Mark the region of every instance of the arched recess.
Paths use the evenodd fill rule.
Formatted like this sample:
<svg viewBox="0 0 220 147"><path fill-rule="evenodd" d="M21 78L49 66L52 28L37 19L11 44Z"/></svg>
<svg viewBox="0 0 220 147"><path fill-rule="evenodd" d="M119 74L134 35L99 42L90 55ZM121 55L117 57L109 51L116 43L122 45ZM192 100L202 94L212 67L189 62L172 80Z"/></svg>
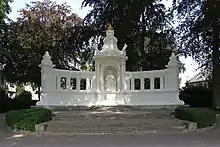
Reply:
<svg viewBox="0 0 220 147"><path fill-rule="evenodd" d="M105 77L106 79L105 71L109 70L108 69L108 67L114 68L116 70L117 84L117 90L120 90L121 85L120 82L121 79L120 74L120 66L114 63L104 63L106 64L101 64L99 72L99 77L97 77L100 81L100 90L103 92L105 92L105 86L104 88L105 84Z"/></svg>
<svg viewBox="0 0 220 147"><path fill-rule="evenodd" d="M104 87L105 91L111 92L115 92L117 91L119 86L118 83L118 78L117 69L115 67L111 66L107 66L104 70Z"/></svg>

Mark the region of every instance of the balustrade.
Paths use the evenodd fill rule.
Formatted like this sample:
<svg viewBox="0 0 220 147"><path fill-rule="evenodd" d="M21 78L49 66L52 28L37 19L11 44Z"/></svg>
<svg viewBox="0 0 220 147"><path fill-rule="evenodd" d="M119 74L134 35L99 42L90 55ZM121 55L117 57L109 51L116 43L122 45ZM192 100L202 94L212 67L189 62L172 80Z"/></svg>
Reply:
<svg viewBox="0 0 220 147"><path fill-rule="evenodd" d="M42 87L44 87L43 91L75 91L80 92L87 91L85 92L91 91L95 91L100 88L99 86L100 80L99 78L95 78L95 76L99 77L99 72L88 72L74 71L55 69L50 59L49 53L46 52L41 65L42 71L42 77ZM178 74L176 66L176 58L174 54L171 55L170 60L167 69L161 70L148 71L134 72L125 72L121 77L121 83L125 84L124 88L126 91L145 91L160 90L165 89L174 90L178 89L178 85L177 78ZM100 67L97 63L97 69ZM123 66L120 68L124 68L124 64ZM124 89L121 89L123 91Z"/></svg>
<svg viewBox="0 0 220 147"><path fill-rule="evenodd" d="M162 70L155 71L155 74L151 71L138 72L130 73L127 72L125 77L129 84L129 85L125 86L127 87L127 90L135 91L142 90L140 91L152 90L156 90L165 89L167 88L166 83L167 75L166 77L168 70L166 69Z"/></svg>

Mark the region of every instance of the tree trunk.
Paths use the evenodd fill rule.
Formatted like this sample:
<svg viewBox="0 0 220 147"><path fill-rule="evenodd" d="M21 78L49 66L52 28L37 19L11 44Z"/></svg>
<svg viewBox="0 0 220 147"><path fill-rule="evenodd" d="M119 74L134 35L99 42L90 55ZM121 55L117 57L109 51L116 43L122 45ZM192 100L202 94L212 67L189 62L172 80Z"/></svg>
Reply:
<svg viewBox="0 0 220 147"><path fill-rule="evenodd" d="M146 61L145 57L146 59L145 46L145 42L146 32L146 28L145 13L143 9L142 13L141 17L142 15L142 22L141 29L142 27L141 40L141 50L140 48L142 59L141 60L142 70L146 70L148 65L147 66L145 61ZM151 66L151 63L150 64Z"/></svg>
<svg viewBox="0 0 220 147"><path fill-rule="evenodd" d="M212 74L213 78L212 76L213 92L213 107L219 109L220 107L220 59L219 42L219 34L220 30L217 25L216 27L215 25L215 29L213 29L213 53L212 51L213 59L213 69Z"/></svg>
<svg viewBox="0 0 220 147"><path fill-rule="evenodd" d="M41 92L40 89L42 87L38 86L38 100L40 101Z"/></svg>
<svg viewBox="0 0 220 147"><path fill-rule="evenodd" d="M220 109L220 65L213 65L213 70L212 74L213 78L212 76L213 91L213 107L216 108Z"/></svg>

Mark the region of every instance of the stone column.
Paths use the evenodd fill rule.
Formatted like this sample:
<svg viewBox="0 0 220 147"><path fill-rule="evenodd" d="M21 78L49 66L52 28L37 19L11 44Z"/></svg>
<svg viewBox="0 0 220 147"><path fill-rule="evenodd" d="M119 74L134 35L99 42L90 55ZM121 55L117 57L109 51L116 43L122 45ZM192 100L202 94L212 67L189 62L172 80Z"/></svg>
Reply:
<svg viewBox="0 0 220 147"><path fill-rule="evenodd" d="M86 90L87 90L91 89L91 87L90 84L91 86L91 82L90 78L86 78Z"/></svg>
<svg viewBox="0 0 220 147"><path fill-rule="evenodd" d="M91 87L92 91L95 91L96 89L96 79L95 78L97 77L93 76L91 79Z"/></svg>
<svg viewBox="0 0 220 147"><path fill-rule="evenodd" d="M170 56L170 60L167 66L168 73L167 78L167 88L170 89L177 90L178 92L179 88L179 66L178 62L177 57L174 52L173 54L172 52L171 58Z"/></svg>
<svg viewBox="0 0 220 147"><path fill-rule="evenodd" d="M150 77L150 89L153 90L154 90L154 77Z"/></svg>
<svg viewBox="0 0 220 147"><path fill-rule="evenodd" d="M67 76L66 79L66 87L69 91L70 89L70 76Z"/></svg>
<svg viewBox="0 0 220 147"><path fill-rule="evenodd" d="M53 79L56 77L53 75L53 67L55 66L51 60L51 56L50 56L48 51L46 51L43 57L43 59L40 65L39 66L41 69L41 85L42 91L48 91L55 90L56 88L55 81L57 80Z"/></svg>
<svg viewBox="0 0 220 147"><path fill-rule="evenodd" d="M132 77L130 78L131 82L131 90L134 90L134 77Z"/></svg>
<svg viewBox="0 0 220 147"><path fill-rule="evenodd" d="M130 79L127 75L125 78L125 82L124 89L126 90L130 90Z"/></svg>
<svg viewBox="0 0 220 147"><path fill-rule="evenodd" d="M141 79L141 90L144 90L144 77L141 77L140 81Z"/></svg>
<svg viewBox="0 0 220 147"><path fill-rule="evenodd" d="M125 83L125 79L124 75L125 71L125 66L122 62L121 67L121 90L124 91Z"/></svg>
<svg viewBox="0 0 220 147"><path fill-rule="evenodd" d="M53 62L51 60L51 56L50 56L48 51L46 51L43 57L43 59L40 65L39 66L41 69L41 89L42 87L40 101L36 103L38 104L36 105L46 106L47 108L50 103L49 97L50 98L51 97L47 95L49 95L53 92L56 91L56 73L53 68L54 68Z"/></svg>
<svg viewBox="0 0 220 147"><path fill-rule="evenodd" d="M78 75L77 74L76 81L76 90L79 91L80 91L80 85L81 77Z"/></svg>
<svg viewBox="0 0 220 147"><path fill-rule="evenodd" d="M96 70L95 68L96 72L96 91L100 91L100 64L98 64L100 63L96 64Z"/></svg>
<svg viewBox="0 0 220 147"><path fill-rule="evenodd" d="M160 89L164 89L164 79L163 81L164 77L162 75L160 78Z"/></svg>

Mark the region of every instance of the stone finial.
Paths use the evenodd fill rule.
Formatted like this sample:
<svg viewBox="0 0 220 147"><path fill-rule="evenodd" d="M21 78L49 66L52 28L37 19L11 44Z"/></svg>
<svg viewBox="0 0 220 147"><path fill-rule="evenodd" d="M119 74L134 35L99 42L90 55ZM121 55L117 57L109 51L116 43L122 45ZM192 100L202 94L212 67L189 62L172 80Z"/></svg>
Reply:
<svg viewBox="0 0 220 147"><path fill-rule="evenodd" d="M107 25L107 30L113 30L113 28L111 24L109 22Z"/></svg>
<svg viewBox="0 0 220 147"><path fill-rule="evenodd" d="M179 63L178 62L177 57L173 51L172 54L170 58L168 59L170 59L168 63L167 68L169 68L178 67Z"/></svg>
<svg viewBox="0 0 220 147"><path fill-rule="evenodd" d="M99 53L98 46L97 44L94 44L93 47L95 51L95 55L97 55Z"/></svg>
<svg viewBox="0 0 220 147"><path fill-rule="evenodd" d="M114 36L114 31L112 25L109 23L108 23L106 32L106 36Z"/></svg>
<svg viewBox="0 0 220 147"><path fill-rule="evenodd" d="M44 66L52 68L56 65L53 65L53 62L51 60L51 56L50 56L48 51L46 51L43 57L43 59L41 63L40 67L46 67Z"/></svg>
<svg viewBox="0 0 220 147"><path fill-rule="evenodd" d="M127 47L127 44L125 43L123 48L122 51L125 51Z"/></svg>
<svg viewBox="0 0 220 147"><path fill-rule="evenodd" d="M123 55L126 55L126 52L127 44L125 43L123 48L121 52L122 52Z"/></svg>
<svg viewBox="0 0 220 147"><path fill-rule="evenodd" d="M103 41L104 43L103 47L102 48L101 52L109 52L116 51L121 52L118 50L117 43L117 39L114 35L114 29L113 31L111 25L109 25L107 30L106 31L106 36Z"/></svg>

